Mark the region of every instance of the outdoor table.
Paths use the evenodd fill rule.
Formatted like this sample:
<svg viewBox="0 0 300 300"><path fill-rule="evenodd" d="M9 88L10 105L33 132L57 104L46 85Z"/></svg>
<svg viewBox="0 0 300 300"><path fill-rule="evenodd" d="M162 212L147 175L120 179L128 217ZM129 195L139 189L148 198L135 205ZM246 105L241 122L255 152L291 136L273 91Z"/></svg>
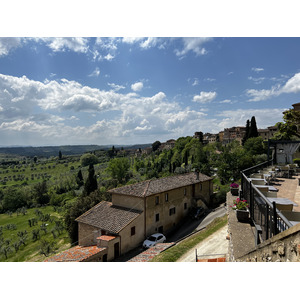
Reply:
<svg viewBox="0 0 300 300"><path fill-rule="evenodd" d="M253 184L258 188L263 188L268 187L268 190L274 192L278 192L278 188L277 190L274 186L266 185L257 185Z"/></svg>
<svg viewBox="0 0 300 300"><path fill-rule="evenodd" d="M265 178L247 178L255 185L257 184L254 182L260 181L264 181L266 185L268 182Z"/></svg>
<svg viewBox="0 0 300 300"><path fill-rule="evenodd" d="M287 198L279 198L267 197L267 199L271 202L275 202L277 204L285 205L294 204L292 205L297 206L299 205Z"/></svg>

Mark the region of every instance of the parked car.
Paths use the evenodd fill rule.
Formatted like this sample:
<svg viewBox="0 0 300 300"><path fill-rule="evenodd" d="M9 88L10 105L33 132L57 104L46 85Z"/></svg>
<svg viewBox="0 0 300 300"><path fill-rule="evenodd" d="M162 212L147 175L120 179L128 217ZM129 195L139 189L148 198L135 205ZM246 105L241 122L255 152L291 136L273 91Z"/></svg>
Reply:
<svg viewBox="0 0 300 300"><path fill-rule="evenodd" d="M200 207L199 207L195 209L192 214L192 219L199 220L204 214L205 216L205 212L204 208Z"/></svg>
<svg viewBox="0 0 300 300"><path fill-rule="evenodd" d="M147 248L146 249L154 246L158 243L162 243L166 241L166 237L163 234L159 233L155 233L148 237L143 243L143 248Z"/></svg>

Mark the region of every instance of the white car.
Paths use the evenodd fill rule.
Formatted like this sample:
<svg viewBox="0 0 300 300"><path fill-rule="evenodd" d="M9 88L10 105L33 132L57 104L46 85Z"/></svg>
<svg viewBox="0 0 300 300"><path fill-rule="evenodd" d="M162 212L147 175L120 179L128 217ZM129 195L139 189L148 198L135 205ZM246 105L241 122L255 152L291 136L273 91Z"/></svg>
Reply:
<svg viewBox="0 0 300 300"><path fill-rule="evenodd" d="M159 233L155 233L148 237L143 243L143 248L149 248L154 246L158 243L162 243L165 242L166 238L163 234Z"/></svg>

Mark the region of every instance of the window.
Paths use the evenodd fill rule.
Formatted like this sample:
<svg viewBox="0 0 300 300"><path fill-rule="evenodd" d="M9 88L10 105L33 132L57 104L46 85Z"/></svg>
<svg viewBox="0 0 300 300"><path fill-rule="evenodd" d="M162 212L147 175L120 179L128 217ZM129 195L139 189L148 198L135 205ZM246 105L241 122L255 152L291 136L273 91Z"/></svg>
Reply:
<svg viewBox="0 0 300 300"><path fill-rule="evenodd" d="M158 205L159 203L159 196L156 196L155 199L155 205Z"/></svg>
<svg viewBox="0 0 300 300"><path fill-rule="evenodd" d="M159 214L160 213L156 214L155 219L157 223L159 220Z"/></svg>
<svg viewBox="0 0 300 300"><path fill-rule="evenodd" d="M176 210L175 207L169 209L169 214L170 216L174 214L175 214Z"/></svg>
<svg viewBox="0 0 300 300"><path fill-rule="evenodd" d="M200 191L202 191L202 185L201 183L199 187Z"/></svg>
<svg viewBox="0 0 300 300"><path fill-rule="evenodd" d="M168 202L168 193L166 193L165 196L165 201Z"/></svg>
<svg viewBox="0 0 300 300"><path fill-rule="evenodd" d="M187 208L187 203L184 203L184 210L188 209Z"/></svg>
<svg viewBox="0 0 300 300"><path fill-rule="evenodd" d="M135 235L135 226L134 226L132 227L131 228L131 236Z"/></svg>
<svg viewBox="0 0 300 300"><path fill-rule="evenodd" d="M184 196L186 196L187 192L186 188L184 188Z"/></svg>

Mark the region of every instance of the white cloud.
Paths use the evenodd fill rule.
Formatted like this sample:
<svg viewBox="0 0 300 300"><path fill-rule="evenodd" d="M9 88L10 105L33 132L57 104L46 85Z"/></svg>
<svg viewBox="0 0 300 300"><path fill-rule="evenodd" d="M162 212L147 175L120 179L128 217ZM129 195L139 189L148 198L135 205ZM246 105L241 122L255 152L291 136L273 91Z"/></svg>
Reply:
<svg viewBox="0 0 300 300"><path fill-rule="evenodd" d="M268 90L266 89L258 90L254 89L250 89L246 90L246 94L252 98L247 101L250 102L256 102L265 100L275 96L278 96L284 93L299 93L300 91L300 73L297 73L285 83L286 84L282 86L280 85L276 85L272 87Z"/></svg>
<svg viewBox="0 0 300 300"><path fill-rule="evenodd" d="M143 88L143 82L137 82L131 85L131 89L136 92L141 91Z"/></svg>
<svg viewBox="0 0 300 300"><path fill-rule="evenodd" d="M268 126L272 126L278 122L282 120L282 113L286 108L280 109L272 109L268 108L266 109L241 109L227 110L217 114L217 116L222 117L222 120L216 124L219 131L223 130L225 128L229 128L235 126L245 126L248 119L250 120L252 116L255 116L258 129L259 128L267 128Z"/></svg>
<svg viewBox="0 0 300 300"><path fill-rule="evenodd" d="M98 77L100 74L100 70L97 66L96 68L92 73L87 76L91 77Z"/></svg>
<svg viewBox="0 0 300 300"><path fill-rule="evenodd" d="M258 73L262 71L264 71L264 69L262 68L253 67L251 70Z"/></svg>
<svg viewBox="0 0 300 300"><path fill-rule="evenodd" d="M215 92L205 92L201 91L200 94L201 95L195 95L193 98L193 102L205 103L209 103L215 99L217 95L217 93Z"/></svg>
<svg viewBox="0 0 300 300"><path fill-rule="evenodd" d="M118 91L122 89L125 89L125 86L114 84L116 83L107 83L109 87L110 86L114 91Z"/></svg>
<svg viewBox="0 0 300 300"><path fill-rule="evenodd" d="M34 40L38 41L42 41L51 49L55 52L63 52L67 50L70 50L76 52L83 53L87 53L89 46L88 48L88 44L89 38L74 37L60 38L62 37L57 37L55 38L34 38Z"/></svg>
<svg viewBox="0 0 300 300"><path fill-rule="evenodd" d="M152 47L155 47L157 44L158 43L158 39L153 37L151 37L147 38L144 42L143 40L140 44L140 47L143 49L148 49Z"/></svg>
<svg viewBox="0 0 300 300"><path fill-rule="evenodd" d="M282 87L281 92L284 93L296 93L300 92L300 73L298 73L296 74L286 82L286 84Z"/></svg>
<svg viewBox="0 0 300 300"><path fill-rule="evenodd" d="M204 37L205 38L199 37L184 37L186 38L182 38L183 45L183 49L179 50L177 49L176 48L175 53L178 57L182 57L184 56L189 52L191 51L195 53L197 55L195 56L203 55L207 54L207 50L203 47L203 44L207 43L207 42L212 40L212 38Z"/></svg>
<svg viewBox="0 0 300 300"><path fill-rule="evenodd" d="M196 77L194 81L192 84L192 86L196 86L199 85L199 81Z"/></svg>
<svg viewBox="0 0 300 300"><path fill-rule="evenodd" d="M1 37L0 40L0 57L3 56L8 55L10 51L11 51L14 49L22 46L22 38L14 37Z"/></svg>
<svg viewBox="0 0 300 300"><path fill-rule="evenodd" d="M260 84L267 78L263 77L255 78L251 76L249 76L248 79L252 81L256 84Z"/></svg>
<svg viewBox="0 0 300 300"><path fill-rule="evenodd" d="M133 44L139 42L145 38L143 37L123 37L122 40L124 43Z"/></svg>
<svg viewBox="0 0 300 300"><path fill-rule="evenodd" d="M233 103L232 100L227 99L219 102L221 103L228 104L232 104Z"/></svg>
<svg viewBox="0 0 300 300"><path fill-rule="evenodd" d="M0 74L0 139L3 145L11 145L13 140L17 144L47 145L52 144L76 144L99 143L103 144L149 142L159 139L163 141L172 138L189 135L196 131L210 132L239 124L243 125L248 118L255 115L259 121L266 119L267 112L270 116L268 122L276 124L275 116L282 116L282 110L254 111L238 110L226 111L215 117L209 117L204 110L194 110L188 107L182 107L180 102L174 100L170 101L165 93L160 92L148 97L142 97L135 93L119 93L115 91L105 91L83 85L75 81L70 81L66 79L41 82L31 80L26 77L16 77ZM199 96L201 101L212 101L216 96L215 92L202 92ZM13 98L19 100L13 102ZM263 127L261 123L257 125Z"/></svg>
<svg viewBox="0 0 300 300"><path fill-rule="evenodd" d="M209 82L213 82L217 80L213 78L212 78L205 78L204 81Z"/></svg>

